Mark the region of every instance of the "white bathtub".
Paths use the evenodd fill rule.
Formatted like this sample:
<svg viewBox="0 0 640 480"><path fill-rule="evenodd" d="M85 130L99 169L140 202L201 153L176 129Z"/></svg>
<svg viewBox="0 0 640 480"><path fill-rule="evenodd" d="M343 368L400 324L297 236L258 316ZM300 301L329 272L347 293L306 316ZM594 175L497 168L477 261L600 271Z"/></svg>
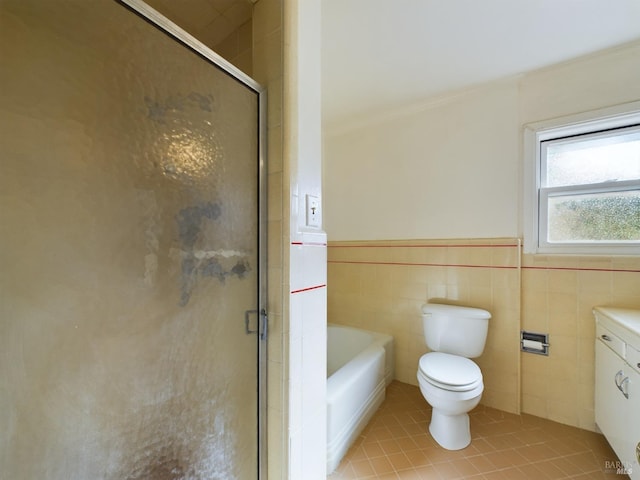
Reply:
<svg viewBox="0 0 640 480"><path fill-rule="evenodd" d="M366 425L385 397L385 387L392 381L394 374L393 338L388 335L347 327L329 324L327 338L327 474L333 472L350 446Z"/></svg>

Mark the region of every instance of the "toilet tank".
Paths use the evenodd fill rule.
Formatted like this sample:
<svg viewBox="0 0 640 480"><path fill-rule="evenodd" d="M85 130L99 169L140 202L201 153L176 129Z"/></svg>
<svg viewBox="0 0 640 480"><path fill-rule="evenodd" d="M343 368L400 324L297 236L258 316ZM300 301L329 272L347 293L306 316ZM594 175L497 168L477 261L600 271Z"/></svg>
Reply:
<svg viewBox="0 0 640 480"><path fill-rule="evenodd" d="M447 353L458 355L468 358L474 358L480 356L483 352L487 336L488 325L491 314L486 310L475 308L450 305L427 303L422 308L423 328L426 344L431 351Z"/></svg>

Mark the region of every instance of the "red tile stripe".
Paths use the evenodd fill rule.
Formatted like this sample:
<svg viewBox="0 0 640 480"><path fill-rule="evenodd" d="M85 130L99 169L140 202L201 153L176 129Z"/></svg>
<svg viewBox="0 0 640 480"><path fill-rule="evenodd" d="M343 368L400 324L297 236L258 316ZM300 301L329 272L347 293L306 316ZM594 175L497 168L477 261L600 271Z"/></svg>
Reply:
<svg viewBox="0 0 640 480"><path fill-rule="evenodd" d="M500 244L428 244L424 245L406 244L357 244L337 245L327 244L328 248L437 248L519 248L522 246L516 243ZM520 267L514 266L471 265L465 264L448 264L426 263L392 262L358 261L345 261L329 260L328 263L341 264L389 265L408 266L420 266L476 268L516 269ZM640 269L580 267L529 266L523 266L519 268L530 270L549 270L572 271L613 272L630 273L640 273Z"/></svg>
<svg viewBox="0 0 640 480"><path fill-rule="evenodd" d="M522 269L537 270L555 270L578 271L584 271L607 272L617 272L636 273L640 273L640 269L625 269L603 268L597 268L575 267L564 267L542 266L523 266Z"/></svg>
<svg viewBox="0 0 640 480"><path fill-rule="evenodd" d="M375 265L410 266L443 267L478 268L509 269L517 269L520 267L514 266L473 265L469 264L451 264L429 263L390 262L360 261L346 261L330 260L326 263L341 264L352 264ZM567 267L539 266L523 266L519 268L530 270L550 270L573 271L613 272L618 273L640 273L640 269L606 268Z"/></svg>
<svg viewBox="0 0 640 480"><path fill-rule="evenodd" d="M326 284L321 284L323 285L320 285L309 287L304 288L296 290L293 290L289 293L294 294L300 293L304 292L318 289L327 287L326 286Z"/></svg>

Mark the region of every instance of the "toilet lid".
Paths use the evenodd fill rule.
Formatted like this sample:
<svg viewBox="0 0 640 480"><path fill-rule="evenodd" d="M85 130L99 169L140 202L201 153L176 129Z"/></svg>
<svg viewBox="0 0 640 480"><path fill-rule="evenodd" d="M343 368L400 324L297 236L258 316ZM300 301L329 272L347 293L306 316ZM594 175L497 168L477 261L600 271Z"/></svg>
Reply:
<svg viewBox="0 0 640 480"><path fill-rule="evenodd" d="M419 369L427 378L433 382L451 390L465 390L473 388L482 382L482 374L479 367L471 360L464 357L438 352L433 352L424 355L420 358L419 365Z"/></svg>

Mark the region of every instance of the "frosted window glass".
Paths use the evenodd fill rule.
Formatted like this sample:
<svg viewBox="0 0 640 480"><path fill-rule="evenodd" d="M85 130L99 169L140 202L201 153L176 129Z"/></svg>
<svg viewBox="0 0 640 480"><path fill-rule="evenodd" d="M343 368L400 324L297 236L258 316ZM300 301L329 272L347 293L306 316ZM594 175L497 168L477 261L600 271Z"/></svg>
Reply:
<svg viewBox="0 0 640 480"><path fill-rule="evenodd" d="M619 133L611 132L585 138L578 137L567 140L560 140L549 142L546 151L546 179L545 186L550 187L640 179L640 128L635 128Z"/></svg>
<svg viewBox="0 0 640 480"><path fill-rule="evenodd" d="M552 242L591 242L606 241L611 242L640 241L640 190L635 191L574 195L566 195L550 197L548 202L549 212L548 240Z"/></svg>

